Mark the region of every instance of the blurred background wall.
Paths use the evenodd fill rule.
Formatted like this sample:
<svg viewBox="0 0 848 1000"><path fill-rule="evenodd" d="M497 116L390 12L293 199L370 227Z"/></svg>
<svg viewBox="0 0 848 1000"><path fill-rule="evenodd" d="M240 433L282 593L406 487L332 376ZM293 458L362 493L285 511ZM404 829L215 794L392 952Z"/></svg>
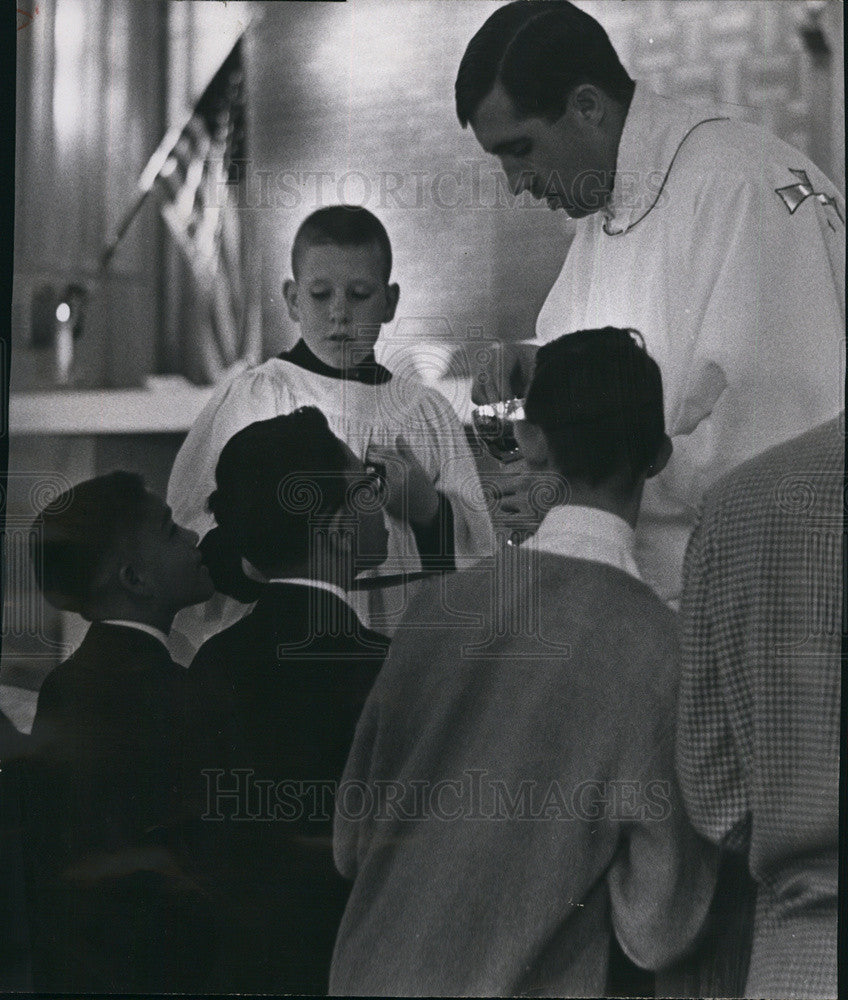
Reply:
<svg viewBox="0 0 848 1000"><path fill-rule="evenodd" d="M52 351L41 316L52 288L58 296L69 283L89 283L110 229L114 227L146 158L158 142L165 124L163 5L121 1L60 0L40 4L30 23L17 31L17 68L15 264L12 328L13 390L50 382ZM80 384L105 384L138 381L155 366L158 319L158 277L161 264L159 235L156 216L151 210L138 219L107 282L94 284L85 334L78 344Z"/></svg>

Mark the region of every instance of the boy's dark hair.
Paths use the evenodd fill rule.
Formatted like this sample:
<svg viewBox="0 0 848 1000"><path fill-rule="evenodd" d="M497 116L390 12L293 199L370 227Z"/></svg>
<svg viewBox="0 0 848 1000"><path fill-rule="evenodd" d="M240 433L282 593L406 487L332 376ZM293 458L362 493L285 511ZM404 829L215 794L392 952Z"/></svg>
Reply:
<svg viewBox="0 0 848 1000"><path fill-rule="evenodd" d="M216 488L207 502L228 544L260 569L272 568L307 558L310 548L310 528L319 516L331 517L344 503L348 484L343 474L348 470L348 457L339 439L331 432L324 414L315 407L302 407L292 413L253 423L233 436L222 449L215 472Z"/></svg>
<svg viewBox="0 0 848 1000"><path fill-rule="evenodd" d="M457 115L464 129L496 82L500 82L522 116L541 117L555 122L564 112L568 92L580 83L593 83L619 103L629 104L635 85L621 63L603 27L593 18L566 0L516 0L494 12L469 42L459 67L455 88Z"/></svg>
<svg viewBox="0 0 848 1000"><path fill-rule="evenodd" d="M297 280L302 254L307 247L322 245L354 246L377 245L384 262L385 282L389 280L392 264L392 252L389 238L384 226L375 215L361 206L337 205L319 209L308 216L301 224L294 238L291 254L292 273Z"/></svg>
<svg viewBox="0 0 848 1000"><path fill-rule="evenodd" d="M569 333L540 348L524 409L526 419L543 430L560 473L595 486L615 476L628 473L634 481L649 470L656 459L665 437L662 379L659 368L641 344L641 337L636 330L608 327Z"/></svg>
<svg viewBox="0 0 848 1000"><path fill-rule="evenodd" d="M33 522L30 537L30 553L37 582L46 599L56 607L86 615L91 605L97 601L103 582L100 577L104 564L120 538L138 526L145 515L148 496L143 480L138 474L116 471L81 483L63 493L44 507Z"/></svg>

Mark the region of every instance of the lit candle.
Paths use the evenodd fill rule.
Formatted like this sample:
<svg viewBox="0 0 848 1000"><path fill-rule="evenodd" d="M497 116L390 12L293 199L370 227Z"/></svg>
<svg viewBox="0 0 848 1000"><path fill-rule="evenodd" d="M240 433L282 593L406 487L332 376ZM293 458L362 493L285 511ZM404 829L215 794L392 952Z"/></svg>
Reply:
<svg viewBox="0 0 848 1000"><path fill-rule="evenodd" d="M56 382L60 385L67 385L70 380L70 372L73 359L73 329L70 321L71 315L71 310L68 302L61 302L56 309L56 316L57 322L55 347L56 373Z"/></svg>

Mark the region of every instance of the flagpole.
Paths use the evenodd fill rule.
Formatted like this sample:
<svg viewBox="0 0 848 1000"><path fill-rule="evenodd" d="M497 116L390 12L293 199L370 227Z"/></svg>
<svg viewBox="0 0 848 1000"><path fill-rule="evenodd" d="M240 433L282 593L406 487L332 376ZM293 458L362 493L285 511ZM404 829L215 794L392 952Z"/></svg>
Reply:
<svg viewBox="0 0 848 1000"><path fill-rule="evenodd" d="M106 248L101 258L98 274L102 276L106 271L117 248L130 226L150 194L156 179L168 158L172 154L181 135L191 119L191 111L182 125L173 127L168 131L149 160L137 182L137 197L123 217L115 235Z"/></svg>
<svg viewBox="0 0 848 1000"><path fill-rule="evenodd" d="M150 189L139 193L134 203L124 217L113 240L107 246L101 258L98 270L98 277L103 277L123 237L149 195Z"/></svg>
<svg viewBox="0 0 848 1000"><path fill-rule="evenodd" d="M151 191L157 177L174 150L180 138L214 82L215 78L237 47L246 33L246 27L239 35L218 70L213 76L190 112L186 114L181 125L170 128L149 160L142 173L137 184L137 197L122 219L115 236L109 243L103 253L98 271L98 276L103 276L122 239L145 202Z"/></svg>
<svg viewBox="0 0 848 1000"><path fill-rule="evenodd" d="M114 236L105 249L102 255L98 271L99 277L104 275L121 241L149 195L157 177L174 150L179 140L213 83L216 73L193 108L185 116L181 124L170 128L149 160L137 182L137 197L123 217ZM245 34L244 29L238 37L228 55L221 65L225 65Z"/></svg>

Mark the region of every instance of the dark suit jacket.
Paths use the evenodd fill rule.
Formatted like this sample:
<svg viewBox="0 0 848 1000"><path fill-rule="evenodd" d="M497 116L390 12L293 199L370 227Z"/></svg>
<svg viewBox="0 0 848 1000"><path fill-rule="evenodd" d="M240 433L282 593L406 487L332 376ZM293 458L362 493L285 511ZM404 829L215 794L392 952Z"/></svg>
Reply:
<svg viewBox="0 0 848 1000"><path fill-rule="evenodd" d="M30 738L17 730L11 721L0 711L0 984L9 991L29 989L29 954L30 950L27 914L27 900L22 849L21 780L27 757L31 750Z"/></svg>
<svg viewBox="0 0 848 1000"><path fill-rule="evenodd" d="M94 623L76 652L46 678L40 692L31 738L36 749L28 774L26 807L33 900L34 976L36 988L65 991L158 991L203 988L215 951L214 911L194 885L181 857L180 769L186 671L173 663L161 641L137 629Z"/></svg>
<svg viewBox="0 0 848 1000"><path fill-rule="evenodd" d="M225 893L238 942L231 951L238 956L223 987L235 991L326 992L332 945L349 891L334 869L331 846L335 785L340 779L361 710L386 653L388 639L365 628L345 601L324 590L300 585L270 584L250 615L203 644L189 670L189 731L194 734L189 779L207 817L197 856L217 888Z"/></svg>

